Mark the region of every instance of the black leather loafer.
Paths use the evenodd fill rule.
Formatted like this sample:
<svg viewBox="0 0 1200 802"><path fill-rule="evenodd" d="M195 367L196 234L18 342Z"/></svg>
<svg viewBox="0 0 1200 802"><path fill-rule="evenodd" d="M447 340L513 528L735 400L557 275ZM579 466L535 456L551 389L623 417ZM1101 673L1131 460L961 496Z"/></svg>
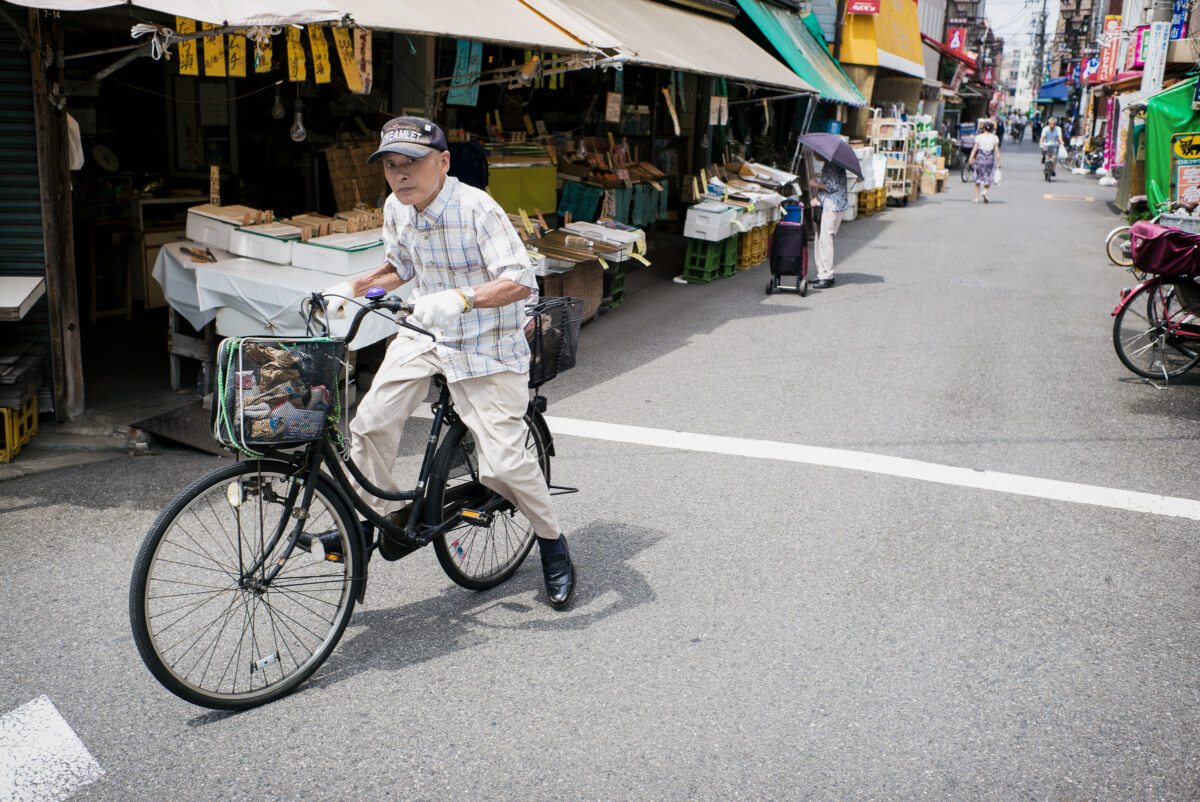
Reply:
<svg viewBox="0 0 1200 802"><path fill-rule="evenodd" d="M550 603L555 609L562 609L569 603L575 590L576 582L576 571L570 556L567 542L564 536L560 536L563 548L563 553L550 556L542 561L545 583Z"/></svg>
<svg viewBox="0 0 1200 802"><path fill-rule="evenodd" d="M811 287L815 289L825 289L834 286L835 281L832 279L826 279L818 280L812 283Z"/></svg>

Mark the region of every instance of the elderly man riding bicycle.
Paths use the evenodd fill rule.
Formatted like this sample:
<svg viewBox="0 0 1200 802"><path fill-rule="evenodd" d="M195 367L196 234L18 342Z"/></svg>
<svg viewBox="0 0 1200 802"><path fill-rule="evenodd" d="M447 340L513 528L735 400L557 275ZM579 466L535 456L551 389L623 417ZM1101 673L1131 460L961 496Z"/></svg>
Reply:
<svg viewBox="0 0 1200 802"><path fill-rule="evenodd" d="M565 608L575 591L576 572L550 500L550 492L537 462L525 449L530 353L524 332L526 300L537 287L527 253L502 209L489 195L448 175L450 156L442 129L426 118L398 117L383 125L380 147L367 162L381 161L390 190L384 216L385 263L375 271L324 291L332 315L374 286L390 292L415 278L412 323L442 333L437 342L401 333L389 345L383 363L351 422L351 458L370 482L389 491L400 490L392 474L403 424L424 398L434 375L444 374L458 413L476 440L482 483L515 504L532 523L541 552L545 585L552 607ZM371 507L383 515L397 512L398 503L376 499Z"/></svg>

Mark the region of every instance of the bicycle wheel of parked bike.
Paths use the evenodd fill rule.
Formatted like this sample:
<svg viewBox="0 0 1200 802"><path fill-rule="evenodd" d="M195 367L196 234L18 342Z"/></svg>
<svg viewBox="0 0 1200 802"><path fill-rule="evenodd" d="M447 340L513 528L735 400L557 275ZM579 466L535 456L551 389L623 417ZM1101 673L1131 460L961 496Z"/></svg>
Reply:
<svg viewBox="0 0 1200 802"><path fill-rule="evenodd" d="M1107 255L1114 264L1124 267L1129 267L1133 265L1133 260L1130 245L1131 241L1130 226L1122 226L1115 229L1108 234L1105 245Z"/></svg>
<svg viewBox="0 0 1200 802"><path fill-rule="evenodd" d="M962 161L961 172L961 181L964 183L974 182L974 167L965 157Z"/></svg>
<svg viewBox="0 0 1200 802"><path fill-rule="evenodd" d="M486 525L464 522L434 541L435 552L443 569L454 582L469 589L482 590L496 586L511 577L529 553L535 537L531 524L524 514L506 503L503 509L494 513ZM436 454L429 478L427 523L436 523L459 515L463 509L478 509L484 505L492 493L479 482L479 469L474 439L463 423L459 422L450 428ZM548 486L550 480L549 444L544 440L541 430L526 416L527 429L526 448L537 459Z"/></svg>
<svg viewBox="0 0 1200 802"><path fill-rule="evenodd" d="M1157 281L1140 288L1118 313L1114 321L1113 340L1115 350L1122 363L1134 373L1145 378L1166 380L1183 374L1200 362L1200 341L1194 342L1170 332L1188 314L1177 301L1173 285Z"/></svg>
<svg viewBox="0 0 1200 802"><path fill-rule="evenodd" d="M269 702L292 691L322 664L341 638L354 605L357 578L363 575L361 546L347 522L354 521L329 482L318 479L305 521L305 535L320 535L321 546L306 550L297 545L273 578L269 577L282 558L297 518L296 502L303 490L287 462L242 462L211 472L182 491L154 522L136 559L130 594L130 615L135 643L147 667L168 690L194 704L221 709L241 709Z"/></svg>

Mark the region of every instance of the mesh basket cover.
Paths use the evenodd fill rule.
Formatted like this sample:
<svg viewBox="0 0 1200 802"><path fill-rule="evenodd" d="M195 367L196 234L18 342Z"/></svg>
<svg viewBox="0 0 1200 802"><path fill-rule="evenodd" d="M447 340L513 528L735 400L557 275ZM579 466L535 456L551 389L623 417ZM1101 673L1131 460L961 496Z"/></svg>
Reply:
<svg viewBox="0 0 1200 802"><path fill-rule="evenodd" d="M335 418L341 415L338 380L345 357L345 342L321 338L298 339L238 338L224 340L218 350L216 395L213 407L213 433L217 440L228 446L239 448L310 441L321 437L326 417Z"/></svg>
<svg viewBox="0 0 1200 802"><path fill-rule="evenodd" d="M530 339L531 356L529 378L529 387L539 387L575 365L584 299L572 298L547 298L531 311L531 326L526 328Z"/></svg>

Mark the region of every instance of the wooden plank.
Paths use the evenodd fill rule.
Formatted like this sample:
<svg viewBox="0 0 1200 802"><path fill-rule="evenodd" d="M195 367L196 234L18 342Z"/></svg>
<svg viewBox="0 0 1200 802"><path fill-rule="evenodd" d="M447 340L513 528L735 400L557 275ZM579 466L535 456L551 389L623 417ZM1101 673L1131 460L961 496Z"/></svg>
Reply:
<svg viewBox="0 0 1200 802"><path fill-rule="evenodd" d="M168 332L168 351L174 355L198 360L204 362L209 362L208 345L205 339L191 337L174 332Z"/></svg>

